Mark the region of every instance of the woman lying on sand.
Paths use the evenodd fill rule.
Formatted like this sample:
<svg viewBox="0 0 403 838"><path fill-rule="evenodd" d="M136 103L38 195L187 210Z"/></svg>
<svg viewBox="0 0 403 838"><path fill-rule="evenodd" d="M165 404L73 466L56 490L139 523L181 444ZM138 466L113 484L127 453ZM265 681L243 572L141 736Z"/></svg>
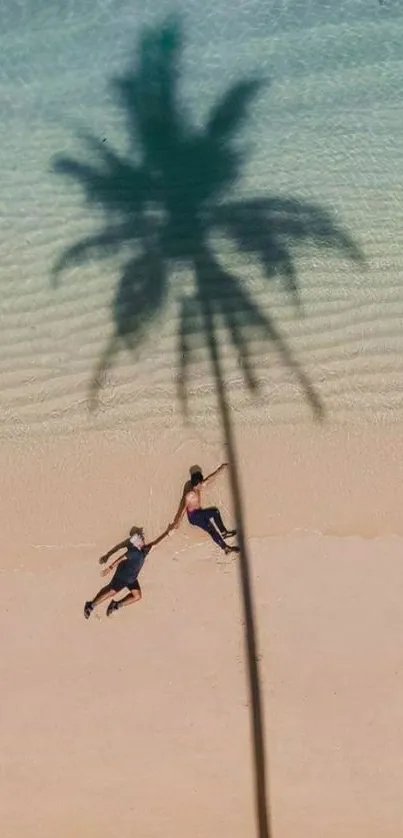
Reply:
<svg viewBox="0 0 403 838"><path fill-rule="evenodd" d="M138 581L138 577L147 556L151 549L163 541L170 532L172 527L169 527L155 540L146 544L143 529L138 527L132 527L129 537L115 546L99 559L99 564L105 564L112 555L119 550L125 549L126 552L102 571L102 575L106 576L117 566L116 570L110 582L99 591L93 599L86 602L84 608L84 615L87 620L96 606L127 587L128 591L126 596L118 600L111 599L106 611L107 617L122 607L138 602L143 595Z"/></svg>
<svg viewBox="0 0 403 838"><path fill-rule="evenodd" d="M225 553L239 552L239 547L227 545L224 540L236 535L236 530L228 530L223 523L221 515L217 507L211 507L203 508L201 501L201 489L213 480L212 479L229 465L224 463L213 472L205 478L198 466L191 470L191 478L185 486L179 506L173 522L168 529L177 528L186 510L188 520L191 525L197 526L204 530Z"/></svg>

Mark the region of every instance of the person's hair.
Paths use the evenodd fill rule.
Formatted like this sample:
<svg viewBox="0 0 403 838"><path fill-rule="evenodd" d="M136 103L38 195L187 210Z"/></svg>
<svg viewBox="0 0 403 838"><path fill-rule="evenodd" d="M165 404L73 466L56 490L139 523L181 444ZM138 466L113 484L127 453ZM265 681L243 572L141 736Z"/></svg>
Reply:
<svg viewBox="0 0 403 838"><path fill-rule="evenodd" d="M134 536L135 535L139 535L143 537L144 539L144 531L142 527L134 526L133 526L130 531L130 537Z"/></svg>
<svg viewBox="0 0 403 838"><path fill-rule="evenodd" d="M204 481L202 472L198 471L199 472L194 472L191 476L191 483L192 487L195 487Z"/></svg>

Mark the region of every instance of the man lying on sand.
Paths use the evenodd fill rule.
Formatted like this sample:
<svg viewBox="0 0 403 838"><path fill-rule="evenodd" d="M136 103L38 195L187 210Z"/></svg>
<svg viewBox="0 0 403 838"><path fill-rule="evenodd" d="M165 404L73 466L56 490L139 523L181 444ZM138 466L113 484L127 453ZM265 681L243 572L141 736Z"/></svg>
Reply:
<svg viewBox="0 0 403 838"><path fill-rule="evenodd" d="M186 510L189 523L202 529L209 534L214 541L226 554L239 551L238 547L227 545L224 540L236 535L236 530L229 530L225 527L220 513L217 507L213 507L203 508L201 502L201 489L213 480L212 479L227 467L228 463L224 463L204 479L201 469L196 470L192 470L190 481L186 483L178 509L174 519L168 530L178 527Z"/></svg>
<svg viewBox="0 0 403 838"><path fill-rule="evenodd" d="M171 530L170 526L155 540L146 544L143 529L138 527L132 527L129 537L115 546L99 559L99 564L105 564L112 555L119 550L127 551L102 571L102 575L106 576L117 566L116 570L110 582L99 591L93 599L86 602L84 608L84 615L87 620L96 606L105 600L110 598L124 589L128 589L127 595L117 601L112 598L108 606L106 613L108 617L122 607L138 602L143 595L138 581L138 577L146 558L151 549L163 541Z"/></svg>

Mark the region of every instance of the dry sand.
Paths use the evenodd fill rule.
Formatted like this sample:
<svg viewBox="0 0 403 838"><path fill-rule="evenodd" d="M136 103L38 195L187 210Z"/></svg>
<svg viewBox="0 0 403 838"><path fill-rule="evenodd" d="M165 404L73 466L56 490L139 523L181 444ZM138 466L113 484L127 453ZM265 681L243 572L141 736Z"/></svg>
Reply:
<svg viewBox="0 0 403 838"><path fill-rule="evenodd" d="M87 416L87 381L110 328L110 300L120 267L119 260L70 271L58 291L50 289L50 268L65 246L98 225L96 215L84 212L79 192L50 174L52 155L80 150L72 135L77 122L122 147L122 124L102 86L118 70L146 13L123 0L53 3L38 2L27 24L23 5L10 3L3 8L0 60L2 86L0 236L0 471L2 551L0 774L1 831L5 838L133 838L251 838L254 834L249 704L237 562L219 556L211 543L186 524L150 556L142 574L144 601L107 621L102 608L86 624L82 615L83 601L101 586L97 557L140 522L153 537L171 520L189 466L199 462L207 472L227 457L215 409L215 392L202 348L191 376L191 424L185 427L175 395L179 288L193 277L174 271L167 309L136 362L124 352L108 377L97 416ZM253 341L252 352L263 390L255 401L246 392L226 335L221 333L250 544L266 728L273 838L399 838L403 834L402 471L403 456L402 123L401 98L403 21L397 2L337 4L337 12L314 2L255 3L236 15L221 1L190 12L185 95L200 116L225 84L255 68L270 74L273 83L257 106L250 126L254 152L240 188L244 194L296 195L332 209L366 254L367 270L308 248L297 260L305 318L297 320L282 289L265 288L257 264L236 254L228 243L217 242L222 257L281 328L298 360L321 394L327 410L326 423L315 427L293 373L282 366L273 346ZM206 496L233 522L228 482L221 477Z"/></svg>
<svg viewBox="0 0 403 838"><path fill-rule="evenodd" d="M152 560L143 576L146 596L134 614L128 609L112 622L94 617L88 625L81 619L79 597L96 586L96 567L89 561L71 561L71 551L33 551L29 567L7 570L1 622L3 641L2 668L2 822L5 836L106 836L159 835L244 836L253 834L252 825L247 696L245 691L242 640L235 566L218 566L206 545L174 562L166 550ZM401 558L395 542L380 539L362 544L362 540L308 537L251 541L260 631L275 834L283 836L396 836L402 831L401 724L402 657Z"/></svg>
<svg viewBox="0 0 403 838"><path fill-rule="evenodd" d="M1 810L7 837L91 835L103 837L169 834L245 838L253 833L249 712L237 563L219 556L213 546L186 525L151 555L142 574L143 602L107 621L102 607L86 624L82 616L83 602L102 585L96 558L125 534L132 522L143 523L153 537L172 516L187 465L201 459L207 470L215 465L211 450L166 432L136 453L136 440L95 438L55 440L28 453L20 443L18 451L2 450L3 535L1 637L2 711L0 725L2 752ZM395 433L374 433L370 451L362 449L360 438L344 438L345 457L341 458L335 430L330 438L294 449L288 431L263 441L239 439L256 606L275 836L398 836L403 826L401 753L403 746L401 696L403 681L401 588L403 581L398 493L387 485L396 454L402 462ZM219 503L232 524L227 482L222 478L209 490L208 499ZM276 537L285 529L291 518L296 532ZM356 472L346 472L345 459Z"/></svg>

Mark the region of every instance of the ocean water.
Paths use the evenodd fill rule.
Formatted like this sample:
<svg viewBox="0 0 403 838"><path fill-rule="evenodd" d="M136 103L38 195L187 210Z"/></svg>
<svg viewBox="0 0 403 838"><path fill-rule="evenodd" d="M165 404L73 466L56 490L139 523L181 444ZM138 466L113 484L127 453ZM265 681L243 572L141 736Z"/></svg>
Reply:
<svg viewBox="0 0 403 838"><path fill-rule="evenodd" d="M221 321L217 327L225 374L237 422L310 423L312 416L300 372L319 393L331 422L399 423L403 417L402 324L403 311L402 272L403 219L402 72L403 6L396 0L335 3L252 0L234 12L230 3L115 2L104 0L17 3L6 0L0 10L0 186L0 436L8 438L141 422L180 422L180 408L177 397L179 303L183 288L192 289L192 271L171 263L168 301L136 356L121 351L101 393L102 413L89 419L87 407L88 381L113 328L111 304L128 250L100 263L94 260L66 271L58 289L52 288L51 271L64 248L100 228L100 212L85 205L79 186L55 175L51 165L56 154L71 154L94 164L94 153L86 151L76 131L90 131L109 146L125 152L129 142L123 113L118 107L108 82L128 66L144 23L157 24L172 10L183 16L184 40L181 86L182 105L196 125L202 126L212 105L229 85L254 73L270 81L256 99L242 133L247 155L241 177L231 192L231 199L266 197L315 203L346 231L365 257L365 266L341 257L331 248L317 248L308 236L290 235L286 243L294 262L303 311L296 312L279 276L266 277L256 253L240 253L230 237L214 240L215 252L281 334L280 342L249 329L245 334L261 391L257 400L252 399L239 368L239 358ZM213 413L215 389L203 336L199 335L189 389L193 417L208 424Z"/></svg>

